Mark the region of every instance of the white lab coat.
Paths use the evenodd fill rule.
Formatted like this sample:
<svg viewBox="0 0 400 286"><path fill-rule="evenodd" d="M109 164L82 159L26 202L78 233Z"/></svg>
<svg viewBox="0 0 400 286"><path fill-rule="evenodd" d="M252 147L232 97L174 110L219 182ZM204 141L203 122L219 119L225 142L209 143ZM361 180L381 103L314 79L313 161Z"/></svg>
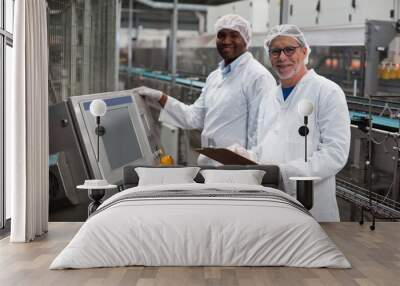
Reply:
<svg viewBox="0 0 400 286"><path fill-rule="evenodd" d="M257 161L264 163L277 163L280 167L285 191L294 196L296 195L296 183L288 179L292 176L317 176L323 179L314 183L314 205L310 212L319 221L340 221L336 197L335 174L341 170L347 161L350 144L350 119L346 99L342 90L336 83L316 74L313 70L309 70L296 86L285 102L283 99L281 85L276 88L274 96L265 97L260 107L258 122L259 127L258 131L259 145L253 149ZM304 118L297 111L298 102L306 98L314 104L314 111L309 117L308 125L310 132L308 136L308 163L304 159L304 137L299 135L298 128L304 124Z"/></svg>
<svg viewBox="0 0 400 286"><path fill-rule="evenodd" d="M227 147L235 143L238 143L248 148L256 147L257 141L257 126L258 110L261 98L267 95L270 91L276 87L276 81L268 70L257 61L253 57L248 51L234 61L234 67L224 78L219 68L211 73L208 77L201 94L197 100L191 105L184 104L172 97L169 97L160 115L159 120L184 129L202 129L201 140L201 147L207 147L210 139L218 147ZM200 155L198 161L198 165L216 165L216 162L204 156Z"/></svg>

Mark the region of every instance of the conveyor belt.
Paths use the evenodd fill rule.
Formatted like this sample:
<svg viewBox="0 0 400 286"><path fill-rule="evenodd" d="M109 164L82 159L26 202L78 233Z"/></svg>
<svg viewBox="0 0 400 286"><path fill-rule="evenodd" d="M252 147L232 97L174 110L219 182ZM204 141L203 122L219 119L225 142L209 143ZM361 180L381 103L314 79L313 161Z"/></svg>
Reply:
<svg viewBox="0 0 400 286"><path fill-rule="evenodd" d="M393 110L400 110L400 102L394 102L394 101L378 99L375 98L371 100L371 105L372 107L382 109L386 107L390 107ZM369 102L369 99L365 97L346 96L348 104L354 105L367 106L368 106Z"/></svg>
<svg viewBox="0 0 400 286"><path fill-rule="evenodd" d="M373 209L375 213L376 213L383 217L388 218L400 218L400 203L394 201L390 199L376 193L372 192L371 193L366 189L343 180L339 178L336 178L337 187L336 192L337 196L356 205L365 209ZM369 196L372 200L370 202Z"/></svg>
<svg viewBox="0 0 400 286"><path fill-rule="evenodd" d="M171 81L172 79L171 74L155 71L150 71L143 68L132 67L128 71L128 67L121 65L120 67L120 71L135 75L143 76L143 77L155 79L163 81ZM390 131L398 131L400 126L400 120L378 115L373 115L372 118L373 127L379 129ZM201 81L188 78L184 78L177 75L176 83L182 85L189 87L200 89L204 87L205 83ZM400 103L383 101L381 100L371 100L373 107L382 109L389 105L390 108L400 110ZM367 98L347 96L347 100L349 105L353 104L358 105L365 106L369 103ZM350 111L350 116L352 121L355 121L361 117L368 117L368 113L359 111Z"/></svg>
<svg viewBox="0 0 400 286"><path fill-rule="evenodd" d="M164 81L172 81L172 76L169 74L164 73L155 71L148 71L142 68L137 68L133 67L129 69L129 74L133 74L145 77L150 78L156 79ZM183 78L178 75L177 74L176 83L178 84L190 87L192 87L200 89L204 87L205 83L201 81L185 78ZM124 72L128 72L128 67L124 66L120 66L120 71Z"/></svg>
<svg viewBox="0 0 400 286"><path fill-rule="evenodd" d="M400 120L376 115L372 115L372 121L373 127L377 129L381 129L389 131L398 131L400 127ZM349 111L350 115L352 121L355 121L360 118L368 118L368 113L364 112L353 111Z"/></svg>

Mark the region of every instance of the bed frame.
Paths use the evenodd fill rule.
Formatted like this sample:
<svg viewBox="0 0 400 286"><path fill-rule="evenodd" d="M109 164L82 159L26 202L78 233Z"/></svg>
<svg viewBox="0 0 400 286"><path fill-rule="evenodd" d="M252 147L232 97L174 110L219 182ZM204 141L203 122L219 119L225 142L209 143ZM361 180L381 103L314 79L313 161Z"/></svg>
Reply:
<svg viewBox="0 0 400 286"><path fill-rule="evenodd" d="M276 188L280 190L280 176L279 167L275 165L223 165L221 166L199 166L202 170L207 169L235 170L247 170L252 169L267 171L263 178L262 183L263 186ZM125 166L123 172L123 188L126 189L134 187L138 185L139 178L135 170L136 167L140 167L159 168L159 166ZM204 179L199 171L194 180L198 183L204 183ZM185 166L164 166L171 168L179 168Z"/></svg>

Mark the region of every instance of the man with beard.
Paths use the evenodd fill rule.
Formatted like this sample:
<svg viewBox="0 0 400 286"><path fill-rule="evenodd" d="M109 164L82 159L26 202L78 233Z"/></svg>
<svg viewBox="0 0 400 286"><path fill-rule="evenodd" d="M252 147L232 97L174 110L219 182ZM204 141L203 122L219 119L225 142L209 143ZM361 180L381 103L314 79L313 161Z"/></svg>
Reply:
<svg viewBox="0 0 400 286"><path fill-rule="evenodd" d="M249 149L257 145L256 136L258 111L261 98L267 96L270 91L276 87L276 81L267 69L254 59L252 55L248 50L251 38L251 31L249 22L237 15L225 15L216 22L215 27L217 33L216 42L217 49L223 60L219 63L219 67L209 75L199 98L191 105L186 105L174 98L169 96L158 90L143 88L139 90L139 94L158 101L163 108L159 120L184 129L202 129L201 144L203 148L211 145L215 147L227 147L236 142ZM216 164L216 162L200 154L198 165Z"/></svg>
<svg viewBox="0 0 400 286"><path fill-rule="evenodd" d="M272 67L280 79L280 83L272 96L265 97L260 107L258 125L258 135L259 145L250 151L238 146L230 147L235 151L260 163L271 163L279 165L284 185L285 191L294 196L296 195L295 182L288 179L293 176L321 177L321 179L314 182L314 205L310 212L319 221L340 221L336 197L335 174L339 172L347 162L350 144L350 119L346 99L342 89L335 83L319 75L313 70L308 70L306 66L310 49L302 32L294 25L282 25L272 28L266 38L265 45ZM307 161L305 161L304 137L299 134L299 127L304 125L304 116L298 113L299 103L308 102L313 106L314 111L308 117L308 146Z"/></svg>

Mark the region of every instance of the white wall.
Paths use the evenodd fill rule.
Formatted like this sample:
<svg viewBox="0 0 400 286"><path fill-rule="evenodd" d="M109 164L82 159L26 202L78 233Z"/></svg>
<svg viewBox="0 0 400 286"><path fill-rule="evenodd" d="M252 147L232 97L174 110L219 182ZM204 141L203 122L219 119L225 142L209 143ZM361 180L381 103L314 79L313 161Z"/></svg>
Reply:
<svg viewBox="0 0 400 286"><path fill-rule="evenodd" d="M216 6L209 6L207 16L207 33L210 34L214 33L214 24L219 18L227 14L237 14L248 20L251 24L254 33L262 33L267 31L271 27L279 24L280 12L280 0L245 0Z"/></svg>
<svg viewBox="0 0 400 286"><path fill-rule="evenodd" d="M251 15L251 10L249 4L250 0L246 0L242 1L239 1L227 4L215 6L209 6L207 14L207 34L211 34L215 33L214 25L217 20L221 17L227 14L237 14L241 16L250 21Z"/></svg>
<svg viewBox="0 0 400 286"><path fill-rule="evenodd" d="M320 11L316 10L318 0L242 0L222 5L214 6L209 6L207 17L207 34L215 34L214 25L217 20L224 15L231 13L238 14L245 18L251 22L254 33L266 33L268 29L280 23L281 5L287 6L287 11L288 18L286 23L284 18L284 23L296 24L301 27L317 27L357 25L364 24L367 19L374 20L381 20L394 21L400 18L400 0L356 0L354 9L351 0L320 0ZM394 12L394 18L390 17L392 9Z"/></svg>
<svg viewBox="0 0 400 286"><path fill-rule="evenodd" d="M353 1L347 0L321 0L320 9L319 13L316 9L318 0L285 0L289 2L288 9L288 23L304 27L332 26L364 24L367 19L392 21L398 18L390 18L390 11L393 10L397 13L397 1L389 0L359 0L355 2L356 6L354 9L351 5Z"/></svg>
<svg viewBox="0 0 400 286"><path fill-rule="evenodd" d="M268 23L268 29L280 24L281 5L281 1L284 1L282 0L269 0L269 5Z"/></svg>
<svg viewBox="0 0 400 286"><path fill-rule="evenodd" d="M252 30L256 33L263 32L267 31L270 25L270 9L269 4L267 0L254 0L249 2L252 3L251 15L249 19L252 25Z"/></svg>
<svg viewBox="0 0 400 286"><path fill-rule="evenodd" d="M132 29L132 34L131 32L132 37L138 37L137 47L144 48L167 48L167 38L170 33L169 29L160 30L154 29ZM120 28L119 33L119 48L127 48L130 35L128 28ZM200 34L196 31L178 31L178 38L183 37L194 37Z"/></svg>

